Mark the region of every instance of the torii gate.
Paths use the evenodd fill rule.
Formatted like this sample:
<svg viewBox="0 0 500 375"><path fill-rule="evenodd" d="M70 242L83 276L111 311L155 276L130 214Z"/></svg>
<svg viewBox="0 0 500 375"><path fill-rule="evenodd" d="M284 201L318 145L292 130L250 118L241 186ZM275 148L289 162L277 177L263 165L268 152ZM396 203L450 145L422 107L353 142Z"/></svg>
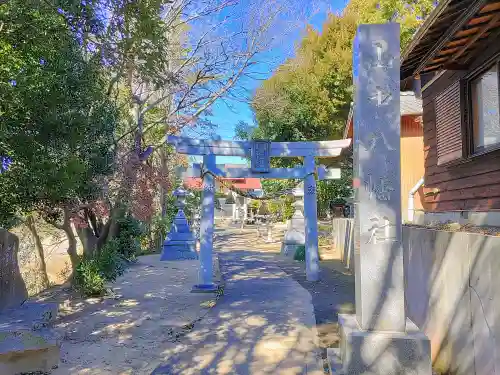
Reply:
<svg viewBox="0 0 500 375"><path fill-rule="evenodd" d="M203 156L203 167L208 173L203 173L202 216L200 226L200 261L199 284L195 286L194 291L212 291L216 289L212 279L212 262L215 188L213 175L228 178L240 178L244 177L278 179L304 179L304 209L305 223L306 275L308 281L315 281L319 280L316 183L314 175L316 172L319 179L340 179L340 168L327 169L322 166L317 168L315 164L315 157L339 157L344 149L348 148L352 144L350 139L330 141L304 142L235 141L207 140L186 138L175 136L169 136L167 142L175 147L177 153ZM251 157L251 168L228 168L225 172L217 168L215 159L216 155L225 156ZM304 157L304 165L293 168L270 168L270 157Z"/></svg>

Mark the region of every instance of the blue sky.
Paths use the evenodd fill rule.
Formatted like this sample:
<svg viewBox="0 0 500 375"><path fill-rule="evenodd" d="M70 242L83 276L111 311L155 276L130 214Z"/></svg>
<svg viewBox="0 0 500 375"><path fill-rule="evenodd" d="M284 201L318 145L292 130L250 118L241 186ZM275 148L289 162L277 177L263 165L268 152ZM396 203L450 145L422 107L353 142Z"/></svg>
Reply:
<svg viewBox="0 0 500 375"><path fill-rule="evenodd" d="M230 140L234 138L234 127L240 121L244 121L250 124L253 124L253 111L248 103L224 99L226 100L219 100L212 106L212 115L209 117L210 121L217 125L216 133L223 139ZM289 51L293 50L293 46L299 42L307 25L305 23L303 28L287 38L286 43L268 53L266 60L272 60L274 63L264 63L259 65L258 72L266 72L266 76L270 76L277 66L290 56ZM340 12L345 6L346 2L343 0L335 0L324 4L323 10L319 11L309 19L309 24L313 26L315 29L320 30L327 16L328 9L334 12ZM257 80L246 79L239 81L239 85L253 92L260 85L261 81ZM217 163L245 163L244 159L237 157L219 157L217 159ZM229 103L230 107L225 102Z"/></svg>

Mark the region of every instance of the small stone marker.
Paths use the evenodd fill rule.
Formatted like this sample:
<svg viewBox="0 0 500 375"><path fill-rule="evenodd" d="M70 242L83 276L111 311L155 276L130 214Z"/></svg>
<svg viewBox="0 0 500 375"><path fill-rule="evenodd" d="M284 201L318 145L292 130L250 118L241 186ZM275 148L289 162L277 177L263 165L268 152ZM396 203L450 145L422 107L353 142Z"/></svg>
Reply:
<svg viewBox="0 0 500 375"><path fill-rule="evenodd" d="M183 210L187 193L184 189L180 188L175 190L173 194L177 199L176 205L179 210L173 222L169 233L163 245L163 249L161 257L162 261L194 259L198 258L195 247L196 241L191 231Z"/></svg>
<svg viewBox="0 0 500 375"><path fill-rule="evenodd" d="M395 23L376 25L362 25L358 27L354 51L355 106L354 117L354 180L360 183L355 184L355 221L354 236L356 315L339 315L341 338L339 350L329 350L328 356L333 373L360 375L383 375L394 374L431 375L430 342L405 315L405 306L400 188L401 181L400 172L400 65L399 25Z"/></svg>

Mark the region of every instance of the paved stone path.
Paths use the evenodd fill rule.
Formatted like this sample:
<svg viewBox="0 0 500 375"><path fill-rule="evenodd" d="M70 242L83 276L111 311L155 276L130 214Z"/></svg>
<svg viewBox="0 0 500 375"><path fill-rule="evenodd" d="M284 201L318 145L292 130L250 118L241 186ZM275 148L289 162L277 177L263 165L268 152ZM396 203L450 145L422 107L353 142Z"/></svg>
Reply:
<svg viewBox="0 0 500 375"><path fill-rule="evenodd" d="M193 330L184 337L180 346L173 352L165 353L168 358L163 365L157 367L153 374L184 374L235 374L239 375L256 374L295 375L293 374L316 375L323 374L322 365L317 345L314 311L310 294L288 275L279 268L277 258L271 253L247 250L242 249L252 247L248 240L238 240L237 231L226 230L217 240L221 262L221 268L225 282L224 296L202 321L196 324Z"/></svg>

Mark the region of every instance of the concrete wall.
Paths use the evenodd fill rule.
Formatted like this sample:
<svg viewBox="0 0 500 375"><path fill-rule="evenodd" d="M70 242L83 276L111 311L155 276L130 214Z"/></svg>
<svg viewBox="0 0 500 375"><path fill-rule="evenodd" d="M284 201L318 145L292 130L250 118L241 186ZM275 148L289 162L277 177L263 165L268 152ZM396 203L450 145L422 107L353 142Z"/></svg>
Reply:
<svg viewBox="0 0 500 375"><path fill-rule="evenodd" d="M349 218L334 218L332 224L332 235L333 243L332 245L335 250L340 252L342 262L345 264L348 269L354 272L354 255L353 226L353 219Z"/></svg>
<svg viewBox="0 0 500 375"><path fill-rule="evenodd" d="M496 237L460 232L450 232L411 227L403 227L403 245L404 249L406 302L408 315L427 335L431 341L433 362L436 370L453 374L468 375L485 375L500 374L500 237Z"/></svg>

